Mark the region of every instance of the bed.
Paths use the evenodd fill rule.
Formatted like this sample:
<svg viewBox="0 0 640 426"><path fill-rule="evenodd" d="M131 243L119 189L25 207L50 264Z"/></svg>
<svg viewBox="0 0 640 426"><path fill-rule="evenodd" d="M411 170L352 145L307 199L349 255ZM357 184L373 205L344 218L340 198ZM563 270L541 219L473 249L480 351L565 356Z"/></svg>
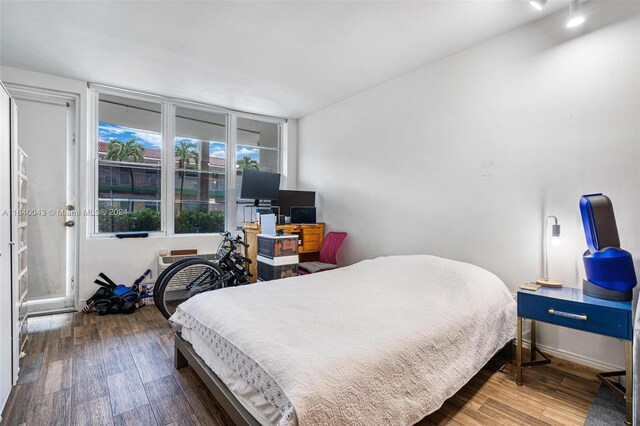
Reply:
<svg viewBox="0 0 640 426"><path fill-rule="evenodd" d="M179 306L171 321L176 330L176 366L191 364L237 424L269 424L286 426L326 424L374 425L379 424L413 424L435 411L470 379L501 349L515 337L515 302L503 282L493 274L474 265L426 255L383 257L360 262L350 266L322 273L215 291L198 295Z"/></svg>

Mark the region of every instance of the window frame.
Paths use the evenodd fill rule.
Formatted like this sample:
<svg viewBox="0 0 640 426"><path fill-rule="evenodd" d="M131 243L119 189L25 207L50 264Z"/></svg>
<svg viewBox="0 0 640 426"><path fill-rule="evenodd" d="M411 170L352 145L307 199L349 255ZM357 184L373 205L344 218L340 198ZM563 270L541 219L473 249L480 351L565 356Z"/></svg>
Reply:
<svg viewBox="0 0 640 426"><path fill-rule="evenodd" d="M89 92L90 120L89 127L90 135L87 156L88 174L87 209L95 214L87 215L87 233L89 238L115 238L116 232L99 232L98 221L98 186L99 164L98 146L99 138L99 100L101 94L113 95L138 100L153 102L161 105L161 130L162 134L161 173L161 197L160 201L161 227L160 231L149 231L149 237L188 237L217 235L214 233L175 233L175 141L176 129L175 116L177 107L224 115L226 126L225 193L225 230L237 231L236 221L237 195L236 191L237 137L237 128L238 118L243 118L276 124L278 128L277 155L277 171L282 174L283 154L283 126L287 121L286 119L243 112L212 105L97 84L89 83Z"/></svg>
<svg viewBox="0 0 640 426"><path fill-rule="evenodd" d="M268 117L244 113L239 113L235 115L236 122L233 129L235 133L235 138L233 150L233 156L234 156L232 164L233 168L233 192L234 196L233 205L233 221L229 229L237 229L237 216L238 194L236 193L237 175L236 171L237 157L237 119L239 118L266 122L268 123L277 124L277 149L265 147L266 148L257 147L258 149L275 150L277 151L277 173L281 173L281 186L282 184L282 176L283 152L282 148L283 144L283 126L287 121ZM243 206L252 206L254 202L245 202Z"/></svg>
<svg viewBox="0 0 640 426"><path fill-rule="evenodd" d="M214 235L216 233L175 233L175 139L176 135L175 126L175 113L177 107L185 108L205 112L212 113L225 116L225 135L226 143L225 174L225 229L228 229L228 204L227 200L228 188L228 181L229 174L228 170L229 164L230 128L231 116L229 112L217 107L191 103L186 101L176 101L171 104L173 109L172 114L173 120L171 120L171 138L167 143L171 143L168 155L167 165L170 169L171 182L167 182L168 186L167 208L171 209L170 222L167 235L182 237L187 236Z"/></svg>

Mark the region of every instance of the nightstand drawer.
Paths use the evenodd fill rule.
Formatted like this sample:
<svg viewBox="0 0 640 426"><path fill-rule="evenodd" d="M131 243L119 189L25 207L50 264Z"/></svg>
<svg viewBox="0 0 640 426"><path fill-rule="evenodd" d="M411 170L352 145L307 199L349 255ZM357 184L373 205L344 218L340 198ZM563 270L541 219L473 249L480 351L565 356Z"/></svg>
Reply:
<svg viewBox="0 0 640 426"><path fill-rule="evenodd" d="M529 319L581 330L589 332L628 340L632 338L630 311L554 298L541 296L534 293L528 294L518 292L518 316Z"/></svg>

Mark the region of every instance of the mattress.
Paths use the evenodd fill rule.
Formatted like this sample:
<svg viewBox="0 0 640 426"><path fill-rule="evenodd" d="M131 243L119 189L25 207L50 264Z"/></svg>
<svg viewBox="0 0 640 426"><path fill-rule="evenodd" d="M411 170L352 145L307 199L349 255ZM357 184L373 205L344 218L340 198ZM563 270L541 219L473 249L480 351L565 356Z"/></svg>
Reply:
<svg viewBox="0 0 640 426"><path fill-rule="evenodd" d="M181 327L181 337L191 343L194 350L210 369L220 378L249 413L262 424L268 425L285 424L296 424L292 405L270 376L253 362L247 360L243 354L227 342L219 338L213 340L211 335L200 333L197 327Z"/></svg>
<svg viewBox="0 0 640 426"><path fill-rule="evenodd" d="M234 393L251 414L263 424L295 425L332 424L413 424L437 409L481 369L483 365L515 335L515 302L504 284L493 274L477 266L432 256L418 255L381 257L331 271L200 294L179 306L171 321L198 354Z"/></svg>

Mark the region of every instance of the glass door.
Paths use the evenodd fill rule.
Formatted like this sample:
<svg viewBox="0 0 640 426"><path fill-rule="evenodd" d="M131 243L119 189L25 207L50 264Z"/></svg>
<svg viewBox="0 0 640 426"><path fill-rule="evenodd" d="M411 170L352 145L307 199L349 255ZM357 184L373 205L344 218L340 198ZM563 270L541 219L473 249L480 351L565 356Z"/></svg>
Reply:
<svg viewBox="0 0 640 426"><path fill-rule="evenodd" d="M75 191L77 157L75 140L76 126L76 104L75 99L21 88L10 90L16 101L20 115L18 123L19 144L28 156L28 170L25 170L26 180L17 188L18 206L18 228L23 220L27 222L25 239L29 246L18 253L18 269L28 269L28 275L23 278L27 283L27 304L29 313L40 313L74 309L76 299L75 279L77 260L77 222L81 219L77 215L77 205Z"/></svg>

